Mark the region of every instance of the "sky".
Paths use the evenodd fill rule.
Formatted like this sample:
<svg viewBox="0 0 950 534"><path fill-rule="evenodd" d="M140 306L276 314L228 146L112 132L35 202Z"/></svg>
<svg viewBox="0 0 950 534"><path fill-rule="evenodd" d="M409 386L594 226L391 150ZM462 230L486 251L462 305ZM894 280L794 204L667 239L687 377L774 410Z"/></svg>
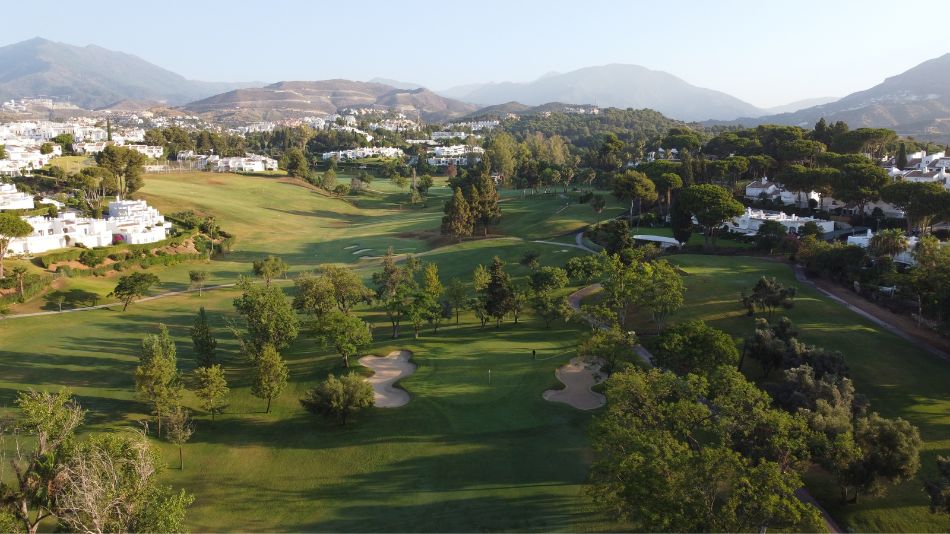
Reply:
<svg viewBox="0 0 950 534"><path fill-rule="evenodd" d="M164 0L160 2L92 1L81 4L47 0L5 1L0 46L36 37L77 45L93 44L133 54L191 79L211 81L260 81L391 78L438 90L469 83L533 80L547 73L613 63L636 64L673 74L692 84L722 91L763 108L815 97L838 97L873 86L926 60L950 52L950 44L938 21L946 11L945 1L815 0L608 1L602 0L440 0L348 0L332 2L316 0Z"/></svg>

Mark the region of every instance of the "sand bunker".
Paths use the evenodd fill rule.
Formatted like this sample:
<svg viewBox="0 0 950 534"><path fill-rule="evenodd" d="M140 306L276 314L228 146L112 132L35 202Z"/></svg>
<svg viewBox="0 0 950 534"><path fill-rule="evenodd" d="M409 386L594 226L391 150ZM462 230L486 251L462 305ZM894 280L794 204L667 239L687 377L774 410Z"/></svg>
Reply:
<svg viewBox="0 0 950 534"><path fill-rule="evenodd" d="M366 248L368 249L362 249L352 252L353 255L359 255L372 250L373 249Z"/></svg>
<svg viewBox="0 0 950 534"><path fill-rule="evenodd" d="M403 406L409 402L410 396L405 390L394 387L395 383L399 380L414 373L416 365L410 362L413 352L406 350L396 350L383 357L369 355L357 360L360 364L373 370L375 375L367 379L374 389L374 403L376 407L387 408L393 408Z"/></svg>
<svg viewBox="0 0 950 534"><path fill-rule="evenodd" d="M602 394L592 391L591 387L603 381L604 377L599 373L600 366L588 364L577 358L573 358L569 363L557 369L554 375L566 386L562 389L556 390L548 390L543 393L543 397L546 401L566 403L575 408L583 410L592 410L602 407L606 402L606 398Z"/></svg>
<svg viewBox="0 0 950 534"><path fill-rule="evenodd" d="M358 247L360 245L351 245L343 248L345 249L343 250L348 250L353 249Z"/></svg>

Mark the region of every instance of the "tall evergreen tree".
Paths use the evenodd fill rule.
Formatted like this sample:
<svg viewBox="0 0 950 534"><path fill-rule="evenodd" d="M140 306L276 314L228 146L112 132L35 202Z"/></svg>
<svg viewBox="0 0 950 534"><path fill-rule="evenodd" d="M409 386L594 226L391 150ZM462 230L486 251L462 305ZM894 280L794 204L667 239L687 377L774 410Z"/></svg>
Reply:
<svg viewBox="0 0 950 534"><path fill-rule="evenodd" d="M470 202L475 222L482 227L484 237L488 235L488 227L496 222L500 218L501 212L499 205L499 195L495 187L494 181L487 172L483 172L476 175L472 184L472 192Z"/></svg>
<svg viewBox="0 0 950 534"><path fill-rule="evenodd" d="M896 167L902 170L906 167L908 163L906 146L904 142L901 142L899 146L898 152L896 158Z"/></svg>
<svg viewBox="0 0 950 534"><path fill-rule="evenodd" d="M452 236L457 241L472 235L473 231L474 222L471 208L462 193L461 188L456 187L452 199L446 202L444 209L445 214L442 219L441 231L442 235Z"/></svg>
<svg viewBox="0 0 950 534"><path fill-rule="evenodd" d="M499 257L495 256L488 270L489 276L489 280L487 285L484 290L485 296L485 303L488 316L495 319L497 327L506 315L511 312L514 304L514 289L510 275L504 269L504 263Z"/></svg>
<svg viewBox="0 0 950 534"><path fill-rule="evenodd" d="M201 307L192 327L190 332L193 342L197 363L199 367L209 367L215 364L215 356L217 343L208 323L205 307Z"/></svg>

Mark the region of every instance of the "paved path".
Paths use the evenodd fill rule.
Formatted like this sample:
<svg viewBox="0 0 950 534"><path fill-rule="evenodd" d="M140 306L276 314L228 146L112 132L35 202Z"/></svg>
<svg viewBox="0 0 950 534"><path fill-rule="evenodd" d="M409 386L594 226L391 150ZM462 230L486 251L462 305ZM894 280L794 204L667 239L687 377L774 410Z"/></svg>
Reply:
<svg viewBox="0 0 950 534"><path fill-rule="evenodd" d="M595 283L590 285L586 286L571 294L567 298L569 305L577 312L581 313L581 304L583 299L603 289L600 283ZM653 367L653 356L646 348L638 344L633 347L633 352L645 362L648 366ZM592 322L588 316L583 316L588 322ZM604 325L594 325L602 328Z"/></svg>
<svg viewBox="0 0 950 534"><path fill-rule="evenodd" d="M85 311L108 308L114 306L121 306L122 302L112 302L104 304L93 306L75 308L58 311L37 312L24 314L17 314L2 316L3 320L53 315ZM176 296L199 291L198 289L187 289L189 290L173 291L147 297L134 301L136 303L150 301L173 296ZM232 287L236 285L235 283L230 283L204 287L200 291L206 291Z"/></svg>
<svg viewBox="0 0 950 534"><path fill-rule="evenodd" d="M575 236L575 240L577 247L589 252L596 254L596 251L588 247L583 243L583 239L584 235L583 232L578 232Z"/></svg>

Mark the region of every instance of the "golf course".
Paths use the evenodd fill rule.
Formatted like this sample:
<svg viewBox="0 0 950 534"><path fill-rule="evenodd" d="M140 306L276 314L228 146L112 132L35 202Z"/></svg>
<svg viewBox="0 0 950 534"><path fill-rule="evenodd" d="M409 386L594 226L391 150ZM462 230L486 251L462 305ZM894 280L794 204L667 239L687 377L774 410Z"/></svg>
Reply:
<svg viewBox="0 0 950 534"><path fill-rule="evenodd" d="M436 333L427 326L416 339L408 325L392 340L389 320L377 304L358 304L354 312L371 326L373 343L358 356L379 357L350 363L366 377L377 377L390 403L360 411L345 425L315 417L298 400L330 374L343 374L342 359L302 324L300 336L282 355L289 368L289 383L266 414L265 402L251 394L250 364L228 327L241 321L231 302L242 293L230 285L251 274L253 262L274 254L289 265L288 275L271 282L292 298L295 278L324 264L344 264L370 286L388 248L402 261L409 255L436 265L445 284L456 278L471 286L473 270L499 256L514 281L524 283L532 272L520 260L533 252L542 266L563 266L571 258L589 253L576 245L575 235L585 227L621 214L625 207L611 198L601 214L577 202L577 193L501 191L502 220L489 236L455 242L439 235L443 204L453 192L439 177L422 206L409 206L405 190L380 179L362 193L337 199L300 180L285 177L193 172L145 175L145 187L136 195L166 214L191 209L236 236L233 250L213 258L148 269L160 279L151 296L190 288L189 270L207 270L206 290L133 303L123 313L121 303L91 310L23 317L17 315L58 310L50 293L13 307L11 316L0 320L0 416L11 415L18 390L69 388L88 412L82 432L141 427L150 418L148 406L136 397L134 376L143 337L166 325L177 346L178 363L187 384L197 364L189 331L200 306L206 309L231 392L228 405L213 423L190 392L183 401L196 417L195 434L183 447L183 467L179 469L177 446L153 436L170 468L162 474L168 483L195 495L186 523L192 531L613 531L624 528L598 512L586 488L590 464L589 423L602 410L597 402L577 409L568 401L549 402L544 394L575 382L554 372L574 359L579 338L592 328L583 321L554 321L549 328L527 309L518 322L482 325L469 309L445 321ZM863 497L858 504L842 504L831 476L817 468L806 474L806 487L843 527L857 531L947 531L947 519L929 512L921 481L934 474L936 455L950 455L950 364L864 319L795 278L789 263L761 257L675 254L666 258L684 273L685 303L669 320L701 319L740 341L752 333L754 324L737 301L763 275L797 288L794 307L785 311L805 342L843 352L856 387L882 416L903 418L919 428L923 442L920 474L879 497ZM110 303L116 276L58 279L50 291L73 297L62 309ZM633 318L647 348L655 329L648 314ZM761 379L761 369L747 361L742 371L752 380ZM586 393L603 392L593 382L576 382ZM23 259L7 263L40 269Z"/></svg>

